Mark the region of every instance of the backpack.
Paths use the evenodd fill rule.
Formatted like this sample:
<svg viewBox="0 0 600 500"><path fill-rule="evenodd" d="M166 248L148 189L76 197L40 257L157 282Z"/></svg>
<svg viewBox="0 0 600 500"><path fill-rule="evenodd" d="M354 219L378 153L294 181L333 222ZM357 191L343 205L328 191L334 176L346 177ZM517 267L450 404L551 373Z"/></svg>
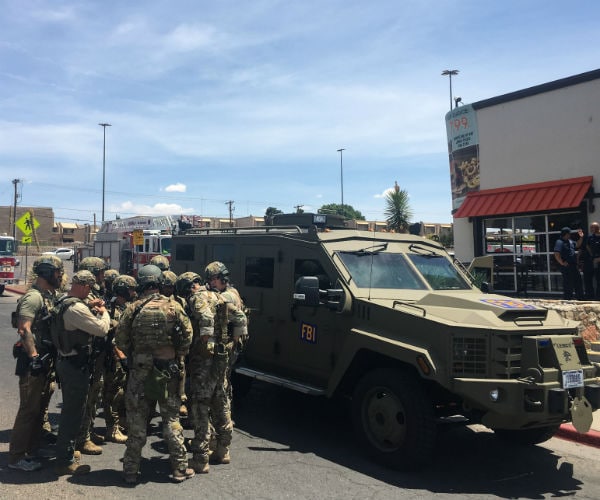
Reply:
<svg viewBox="0 0 600 500"><path fill-rule="evenodd" d="M80 299L66 295L64 295L57 299L51 311L49 312L50 318L49 317L51 339L54 346L59 352L67 353L71 351L74 347L69 340L65 329L63 315L66 310L75 303L80 301Z"/></svg>
<svg viewBox="0 0 600 500"><path fill-rule="evenodd" d="M151 297L143 301L136 307L132 316L132 329L135 333L134 345L134 349L153 349L159 346L172 345L173 320L169 320L170 301L159 295L152 295Z"/></svg>

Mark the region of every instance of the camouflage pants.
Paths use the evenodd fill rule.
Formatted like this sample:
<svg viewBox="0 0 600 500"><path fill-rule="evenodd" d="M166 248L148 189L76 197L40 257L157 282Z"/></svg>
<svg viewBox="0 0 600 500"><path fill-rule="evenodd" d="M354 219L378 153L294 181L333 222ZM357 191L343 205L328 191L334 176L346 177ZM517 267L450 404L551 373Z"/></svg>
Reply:
<svg viewBox="0 0 600 500"><path fill-rule="evenodd" d="M147 424L149 405L144 393L144 384L153 367L152 355L143 355L139 354L133 356L133 362L130 369L125 396L125 403L127 415L128 437L123 462L123 469L126 474L138 472L141 460L141 453L147 439ZM179 420L180 397L177 391L179 382L178 377L172 377L168 383L166 400L159 401L159 405L163 428L163 435L168 447L172 469L182 470L188 467L187 451L184 445L183 429Z"/></svg>
<svg viewBox="0 0 600 500"><path fill-rule="evenodd" d="M102 353L96 357L93 368L92 382L89 387L86 405L80 431L77 440L77 445L79 446L90 439L90 433L93 431L98 403L101 398L103 387L103 378L105 354Z"/></svg>
<svg viewBox="0 0 600 500"><path fill-rule="evenodd" d="M211 433L211 421L216 433L217 446L228 448L232 441L233 425L231 418L231 409L227 386L228 353L218 356L205 353L190 358L189 372L191 392L190 397L191 403L190 408L194 433L192 441L192 448L194 459L205 463L208 462Z"/></svg>
<svg viewBox="0 0 600 500"><path fill-rule="evenodd" d="M127 373L123 369L119 361L111 362L104 373L103 406L106 425L108 429L120 424L125 424L125 422L121 422L121 418L125 416L125 405L124 401Z"/></svg>

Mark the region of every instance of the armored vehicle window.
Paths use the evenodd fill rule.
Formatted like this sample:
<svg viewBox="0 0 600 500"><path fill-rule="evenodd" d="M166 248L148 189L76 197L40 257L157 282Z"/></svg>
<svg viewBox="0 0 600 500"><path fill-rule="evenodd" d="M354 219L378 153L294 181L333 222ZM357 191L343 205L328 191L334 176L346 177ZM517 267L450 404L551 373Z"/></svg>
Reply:
<svg viewBox="0 0 600 500"><path fill-rule="evenodd" d="M436 290L459 290L470 289L471 287L448 259L441 255L433 255L409 254L409 258L426 280L431 287Z"/></svg>
<svg viewBox="0 0 600 500"><path fill-rule="evenodd" d="M316 276L319 280L319 289L327 289L331 288L331 281L318 260L312 259L296 259L294 265L294 283L302 276Z"/></svg>
<svg viewBox="0 0 600 500"><path fill-rule="evenodd" d="M175 256L176 260L189 261L194 261L195 255L194 257L195 244L177 244L175 247Z"/></svg>
<svg viewBox="0 0 600 500"><path fill-rule="evenodd" d="M248 286L266 288L273 288L274 266L274 258L256 257L247 257L245 265L245 285Z"/></svg>
<svg viewBox="0 0 600 500"><path fill-rule="evenodd" d="M216 244L213 248L213 260L219 261L225 263L234 263L234 253L235 249L233 244Z"/></svg>
<svg viewBox="0 0 600 500"><path fill-rule="evenodd" d="M340 257L350 274L356 285L360 288L414 289L423 290L427 288L410 266L404 256L398 253L366 253L362 251L355 252L339 252Z"/></svg>

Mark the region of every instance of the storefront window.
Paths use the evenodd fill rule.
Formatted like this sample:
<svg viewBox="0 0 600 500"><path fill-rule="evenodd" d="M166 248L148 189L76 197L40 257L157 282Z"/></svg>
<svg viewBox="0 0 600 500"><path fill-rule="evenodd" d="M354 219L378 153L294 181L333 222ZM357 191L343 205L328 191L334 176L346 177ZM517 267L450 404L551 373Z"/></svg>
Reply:
<svg viewBox="0 0 600 500"><path fill-rule="evenodd" d="M581 212L508 217L483 220L485 252L494 256L494 290L500 293L518 293L516 292L558 294L562 293L562 281L553 253L554 244L559 237L561 228L567 226L574 229L586 226L582 223L584 219Z"/></svg>

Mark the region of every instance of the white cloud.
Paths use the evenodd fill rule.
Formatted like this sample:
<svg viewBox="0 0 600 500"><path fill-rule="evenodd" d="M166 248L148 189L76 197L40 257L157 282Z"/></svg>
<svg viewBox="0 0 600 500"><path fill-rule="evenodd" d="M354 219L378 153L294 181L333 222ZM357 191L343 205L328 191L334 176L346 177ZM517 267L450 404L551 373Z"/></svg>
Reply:
<svg viewBox="0 0 600 500"><path fill-rule="evenodd" d="M110 212L118 213L123 216L138 215L168 215L189 214L193 214L197 211L191 207L186 208L178 204L168 203L157 203L153 205L147 205L134 203L130 201L126 201L116 205L112 205L110 208Z"/></svg>
<svg viewBox="0 0 600 500"><path fill-rule="evenodd" d="M216 30L210 26L192 25L183 24L178 26L170 33L166 36L164 41L166 48L176 52L187 52L207 48L214 44L216 34Z"/></svg>
<svg viewBox="0 0 600 500"><path fill-rule="evenodd" d="M182 193L186 192L187 188L186 184L180 183L175 183L177 184L172 184L164 188L164 191L169 192L180 192Z"/></svg>

